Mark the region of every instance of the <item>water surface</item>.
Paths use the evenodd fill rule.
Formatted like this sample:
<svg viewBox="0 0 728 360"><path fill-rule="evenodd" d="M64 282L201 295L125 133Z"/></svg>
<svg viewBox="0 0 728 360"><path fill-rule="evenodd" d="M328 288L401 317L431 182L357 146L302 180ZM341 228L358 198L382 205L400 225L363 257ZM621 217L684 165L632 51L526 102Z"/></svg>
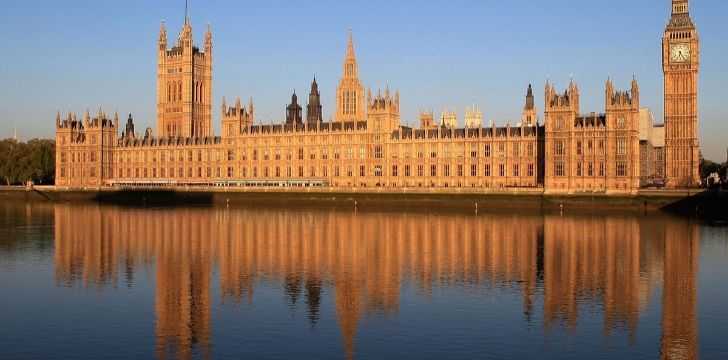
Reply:
<svg viewBox="0 0 728 360"><path fill-rule="evenodd" d="M728 290L728 228L655 213L645 215L542 213L525 211L500 214L419 209L411 211L210 207L166 208L141 208L80 204L38 204L11 201L0 204L0 346L2 358L298 358L330 359L352 358L570 358L574 359L655 358L727 358Z"/></svg>

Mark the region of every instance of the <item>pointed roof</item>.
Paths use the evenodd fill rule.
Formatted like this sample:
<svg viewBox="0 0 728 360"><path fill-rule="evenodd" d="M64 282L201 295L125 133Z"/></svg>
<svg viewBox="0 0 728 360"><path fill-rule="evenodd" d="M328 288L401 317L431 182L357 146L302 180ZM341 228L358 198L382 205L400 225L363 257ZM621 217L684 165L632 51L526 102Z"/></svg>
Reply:
<svg viewBox="0 0 728 360"><path fill-rule="evenodd" d="M671 17L667 27L669 29L677 29L694 28L694 23L691 18L689 12L689 0L672 0L672 6Z"/></svg>
<svg viewBox="0 0 728 360"><path fill-rule="evenodd" d="M165 21L163 18L161 21L161 26L159 34L159 40L165 42L166 42L167 38L167 34L165 25Z"/></svg>
<svg viewBox="0 0 728 360"><path fill-rule="evenodd" d="M532 110L535 108L534 99L531 83L528 86L526 98L526 104L525 109L528 110Z"/></svg>
<svg viewBox="0 0 728 360"><path fill-rule="evenodd" d="M347 54L346 58L355 60L354 44L353 39L352 29L350 28L349 27L348 43Z"/></svg>

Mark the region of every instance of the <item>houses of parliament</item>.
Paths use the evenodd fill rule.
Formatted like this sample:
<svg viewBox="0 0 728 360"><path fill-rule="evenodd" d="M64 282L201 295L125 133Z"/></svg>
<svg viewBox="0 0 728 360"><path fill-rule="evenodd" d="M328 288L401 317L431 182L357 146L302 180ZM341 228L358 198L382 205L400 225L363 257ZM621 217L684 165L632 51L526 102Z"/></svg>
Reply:
<svg viewBox="0 0 728 360"><path fill-rule="evenodd" d="M488 192L503 189L533 189L550 193L636 193L642 187L654 185L676 188L698 185L699 147L697 137L697 85L699 61L699 39L689 12L689 0L672 0L671 15L662 40L662 59L664 79L664 124L656 125L649 110L640 107L640 88L634 76L628 89L617 90L610 77L605 84L605 111L585 113L580 109L580 89L572 80L564 90L547 81L541 123L531 84L527 88L521 120L516 125L484 126L481 107L467 108L464 126L459 127L457 111L421 112L418 127L404 126L400 120L400 93L396 90L366 90L360 78L353 37L350 31L335 101L334 119L323 121L320 89L314 77L305 108L294 91L281 122L265 124L256 120L253 101L221 99L221 135L214 135L211 122L213 103L213 35L208 25L202 48L195 44L189 16L185 16L185 22L176 42L169 45L164 21L159 32L157 55L157 133L150 128L138 134L131 114L122 126L117 112L111 116L100 109L96 115L56 114L56 186L63 188L178 186L218 186L247 188L312 187L359 190L369 189Z"/></svg>

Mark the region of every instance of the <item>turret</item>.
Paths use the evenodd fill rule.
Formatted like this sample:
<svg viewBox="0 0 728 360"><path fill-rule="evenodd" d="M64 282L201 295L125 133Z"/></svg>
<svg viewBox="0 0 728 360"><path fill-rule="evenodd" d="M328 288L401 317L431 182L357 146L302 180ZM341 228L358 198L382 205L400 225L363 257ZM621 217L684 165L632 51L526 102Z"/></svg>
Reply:
<svg viewBox="0 0 728 360"><path fill-rule="evenodd" d="M294 89L291 99L291 103L286 107L286 125L293 125L302 123L302 107L298 104L297 99L297 95Z"/></svg>
<svg viewBox="0 0 728 360"><path fill-rule="evenodd" d="M613 84L611 78L611 76L608 76L605 86L605 91L606 103L610 102L614 95L614 89Z"/></svg>
<svg viewBox="0 0 728 360"><path fill-rule="evenodd" d="M534 98L531 84L529 84L528 87L526 97L526 101L524 109L527 110L531 110L535 109Z"/></svg>
<svg viewBox="0 0 728 360"><path fill-rule="evenodd" d="M251 125L254 120L254 106L252 96L249 101L248 109L248 113L250 118L250 124L251 122Z"/></svg>
<svg viewBox="0 0 728 360"><path fill-rule="evenodd" d="M313 81L311 85L311 90L309 95L309 99L307 107L307 111L306 122L310 124L316 123L320 123L322 120L322 106L320 102L320 93L318 89L318 85L314 76Z"/></svg>
<svg viewBox="0 0 728 360"><path fill-rule="evenodd" d="M129 139L135 139L136 137L132 114L129 114L123 137Z"/></svg>
<svg viewBox="0 0 728 360"><path fill-rule="evenodd" d="M639 104L640 95L639 90L639 86L636 77L636 75L633 75L633 78L631 84L631 94L634 101L638 104Z"/></svg>
<svg viewBox="0 0 728 360"><path fill-rule="evenodd" d="M211 54L212 48L212 37L211 26L209 22L207 25L207 29L205 35L205 50L206 54Z"/></svg>
<svg viewBox="0 0 728 360"><path fill-rule="evenodd" d="M532 126L538 124L537 110L536 110L534 98L531 83L528 86L522 118L521 124L524 126Z"/></svg>
<svg viewBox="0 0 728 360"><path fill-rule="evenodd" d="M161 22L161 26L159 34L159 38L158 42L159 48L159 53L160 57L162 57L166 55L167 45L167 34L165 26L165 21L164 18Z"/></svg>

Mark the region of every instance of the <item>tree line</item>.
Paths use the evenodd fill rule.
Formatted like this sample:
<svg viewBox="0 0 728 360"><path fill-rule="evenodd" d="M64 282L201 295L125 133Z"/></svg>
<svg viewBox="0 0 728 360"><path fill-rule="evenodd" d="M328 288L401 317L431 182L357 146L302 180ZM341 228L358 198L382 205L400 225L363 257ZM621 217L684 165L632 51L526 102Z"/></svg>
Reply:
<svg viewBox="0 0 728 360"><path fill-rule="evenodd" d="M705 159L701 156L700 160L699 169L701 179L705 179L714 172L718 174L722 180L726 180L726 171L728 168L728 162L721 163L717 163L710 160Z"/></svg>
<svg viewBox="0 0 728 360"><path fill-rule="evenodd" d="M55 178L55 141L48 139L33 139L23 142L9 138L0 141L0 183L7 185L21 185L30 180L37 184L54 184Z"/></svg>

